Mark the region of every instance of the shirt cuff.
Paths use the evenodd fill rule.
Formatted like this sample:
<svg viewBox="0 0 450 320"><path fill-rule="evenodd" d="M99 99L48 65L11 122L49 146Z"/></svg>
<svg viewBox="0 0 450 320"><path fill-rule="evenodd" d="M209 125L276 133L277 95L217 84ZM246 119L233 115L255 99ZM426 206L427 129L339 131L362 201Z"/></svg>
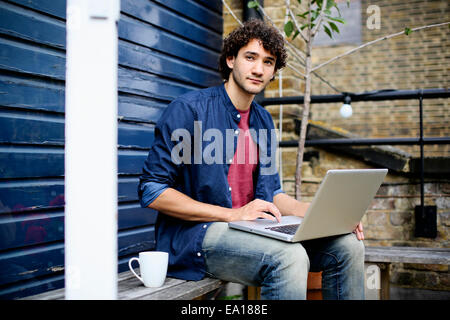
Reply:
<svg viewBox="0 0 450 320"><path fill-rule="evenodd" d="M169 188L166 184L162 184L153 182L148 182L144 184L143 188L143 192L140 200L140 204L142 208L146 208L150 204L164 191Z"/></svg>
<svg viewBox="0 0 450 320"><path fill-rule="evenodd" d="M283 189L281 188L276 190L275 190L273 194L273 197L280 193L284 193Z"/></svg>

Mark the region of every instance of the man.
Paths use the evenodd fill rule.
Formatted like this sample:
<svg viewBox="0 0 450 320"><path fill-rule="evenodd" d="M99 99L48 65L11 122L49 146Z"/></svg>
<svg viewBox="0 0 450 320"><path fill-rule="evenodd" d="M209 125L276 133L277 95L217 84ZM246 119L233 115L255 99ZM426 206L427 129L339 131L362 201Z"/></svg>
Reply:
<svg viewBox="0 0 450 320"><path fill-rule="evenodd" d="M360 224L353 234L325 238L295 243L288 243L228 228L227 222L260 218L279 220L282 215L304 216L309 204L300 202L285 194L281 188L278 173L273 168L277 140L273 139L274 127L270 113L253 101L255 95L263 90L274 77L275 72L286 65L286 56L283 39L277 30L259 20L251 20L235 30L225 39L220 62L220 70L225 82L219 86L188 93L174 100L167 108L155 127L155 140L144 166L138 190L142 206L159 210L156 231L156 249L169 252L169 276L190 280L200 280L206 275L234 282L261 287L261 299L306 299L307 271L323 271L323 297L331 299L364 299L364 250L362 228Z"/></svg>

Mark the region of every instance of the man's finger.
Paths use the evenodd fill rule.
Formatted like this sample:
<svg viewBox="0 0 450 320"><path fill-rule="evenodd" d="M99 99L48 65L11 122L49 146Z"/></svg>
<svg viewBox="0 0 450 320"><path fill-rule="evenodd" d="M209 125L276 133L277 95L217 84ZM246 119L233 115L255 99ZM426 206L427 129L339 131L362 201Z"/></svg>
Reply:
<svg viewBox="0 0 450 320"><path fill-rule="evenodd" d="M275 217L278 222L281 222L281 214L277 207L273 204L272 203L268 203L268 206L265 211L267 212L267 211Z"/></svg>
<svg viewBox="0 0 450 320"><path fill-rule="evenodd" d="M361 231L357 230L356 233L358 241L359 240L364 240L364 235Z"/></svg>
<svg viewBox="0 0 450 320"><path fill-rule="evenodd" d="M275 215L268 211L264 211L263 210L261 218L262 217L266 219L270 219L271 220L280 222Z"/></svg>

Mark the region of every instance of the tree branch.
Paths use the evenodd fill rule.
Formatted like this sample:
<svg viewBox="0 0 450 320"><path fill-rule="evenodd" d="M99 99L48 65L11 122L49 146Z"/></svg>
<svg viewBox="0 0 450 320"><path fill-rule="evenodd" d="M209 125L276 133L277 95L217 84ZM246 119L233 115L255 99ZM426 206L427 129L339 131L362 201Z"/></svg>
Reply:
<svg viewBox="0 0 450 320"><path fill-rule="evenodd" d="M324 12L326 8L327 4L327 0L323 0L322 5L321 11L317 20L317 22L316 26L312 29L311 33L311 37L314 38L314 37L318 31L320 27L324 14ZM310 9L311 11L311 8Z"/></svg>
<svg viewBox="0 0 450 320"><path fill-rule="evenodd" d="M230 13L237 22L242 26L243 24L236 16L229 6L228 5L225 0L222 0L223 5L225 5L225 6Z"/></svg>
<svg viewBox="0 0 450 320"><path fill-rule="evenodd" d="M306 75L305 75L299 71L293 66L291 65L293 64L287 63L286 64L287 68L288 67L295 72L304 78L306 78Z"/></svg>
<svg viewBox="0 0 450 320"><path fill-rule="evenodd" d="M314 67L313 67L312 71L314 71L339 59L346 56L351 54L356 51L368 46L376 43L380 41L389 39L406 33L405 32L404 30L399 32L376 39L363 44L358 47L352 49L333 58L325 62ZM445 22L443 23L429 25L418 27L411 29L411 31L416 31L429 28L436 27L437 27L450 24L450 22Z"/></svg>
<svg viewBox="0 0 450 320"><path fill-rule="evenodd" d="M293 12L290 8L291 7L288 7L289 13L292 19L297 30L302 38L305 42L308 42L308 40L303 33L301 29L298 25L297 21Z"/></svg>

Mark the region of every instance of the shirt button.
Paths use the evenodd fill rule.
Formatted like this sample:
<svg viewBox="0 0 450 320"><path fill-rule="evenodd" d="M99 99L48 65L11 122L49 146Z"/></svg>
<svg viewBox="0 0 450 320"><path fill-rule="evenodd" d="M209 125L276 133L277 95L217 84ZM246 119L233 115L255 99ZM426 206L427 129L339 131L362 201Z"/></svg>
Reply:
<svg viewBox="0 0 450 320"><path fill-rule="evenodd" d="M229 191L233 190L231 189L233 188L229 187Z"/></svg>
<svg viewBox="0 0 450 320"><path fill-rule="evenodd" d="M199 252L197 252L197 256L200 257L201 255L201 253Z"/></svg>
<svg viewBox="0 0 450 320"><path fill-rule="evenodd" d="M242 116L239 114L238 113L237 118L240 118Z"/></svg>
<svg viewBox="0 0 450 320"><path fill-rule="evenodd" d="M231 163L232 163L233 159L229 159L228 162Z"/></svg>
<svg viewBox="0 0 450 320"><path fill-rule="evenodd" d="M238 135L239 134L239 130L235 130L235 134Z"/></svg>
<svg viewBox="0 0 450 320"><path fill-rule="evenodd" d="M203 228L207 228L207 227L206 223L204 226L203 224Z"/></svg>

